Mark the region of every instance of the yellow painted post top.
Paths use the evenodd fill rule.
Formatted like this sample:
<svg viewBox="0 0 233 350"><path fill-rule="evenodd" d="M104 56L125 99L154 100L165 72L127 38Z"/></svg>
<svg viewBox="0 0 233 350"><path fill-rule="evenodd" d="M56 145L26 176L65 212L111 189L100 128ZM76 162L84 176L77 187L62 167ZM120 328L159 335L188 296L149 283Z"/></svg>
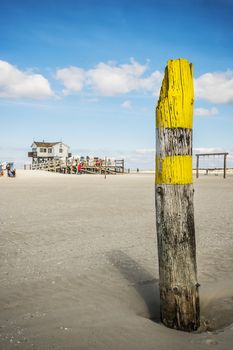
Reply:
<svg viewBox="0 0 233 350"><path fill-rule="evenodd" d="M169 60L165 72L160 93L160 96L156 110L156 127L176 128L179 127L188 128L192 128L193 120L193 107L194 99L193 76L193 66L185 59L179 59L175 60Z"/></svg>
<svg viewBox="0 0 233 350"><path fill-rule="evenodd" d="M159 99L156 111L156 127L164 130L157 135L164 135L157 138L156 174L156 184L192 184L192 155L181 155L183 146L182 141L172 140L172 132L167 133L166 129L182 128L187 129L192 129L193 121L193 108L194 100L193 77L193 66L185 59L179 59L175 60L169 60L166 68ZM169 156L167 155L161 156L159 150L164 149L167 146L175 149L170 149ZM178 147L179 151L177 155L177 148L174 147Z"/></svg>

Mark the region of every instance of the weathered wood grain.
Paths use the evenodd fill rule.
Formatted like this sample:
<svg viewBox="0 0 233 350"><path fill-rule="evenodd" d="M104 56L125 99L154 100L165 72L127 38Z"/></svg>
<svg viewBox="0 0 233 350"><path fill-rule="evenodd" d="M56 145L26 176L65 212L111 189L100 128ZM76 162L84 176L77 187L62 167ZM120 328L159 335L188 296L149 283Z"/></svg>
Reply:
<svg viewBox="0 0 233 350"><path fill-rule="evenodd" d="M193 189L192 185L157 185L156 190L157 234L159 253L160 296L161 300L161 312L162 322L169 327L189 331L197 329L199 325L199 307L198 284L196 274L196 254L193 201Z"/></svg>
<svg viewBox="0 0 233 350"><path fill-rule="evenodd" d="M157 156L163 158L167 156L182 155L192 155L192 129L186 128L156 128L156 141L157 147L156 152Z"/></svg>

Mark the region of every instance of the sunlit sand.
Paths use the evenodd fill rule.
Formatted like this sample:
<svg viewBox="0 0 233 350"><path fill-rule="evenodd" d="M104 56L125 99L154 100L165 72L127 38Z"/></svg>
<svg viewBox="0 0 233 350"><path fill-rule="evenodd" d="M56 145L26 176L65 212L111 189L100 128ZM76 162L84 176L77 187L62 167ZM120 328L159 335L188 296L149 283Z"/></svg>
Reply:
<svg viewBox="0 0 233 350"><path fill-rule="evenodd" d="M158 268L154 202L154 174L132 174L112 176L90 175L68 175L34 171L18 171L16 179L0 178L1 203L0 208L0 232L1 236L0 273L1 282L0 349L97 349L102 350L123 349L127 350L158 349L206 349L210 347L229 350L233 341L233 240L232 236L233 218L233 176L223 180L221 176L202 176L195 183L195 208L198 274L201 297L202 333L190 334L165 328L159 320Z"/></svg>

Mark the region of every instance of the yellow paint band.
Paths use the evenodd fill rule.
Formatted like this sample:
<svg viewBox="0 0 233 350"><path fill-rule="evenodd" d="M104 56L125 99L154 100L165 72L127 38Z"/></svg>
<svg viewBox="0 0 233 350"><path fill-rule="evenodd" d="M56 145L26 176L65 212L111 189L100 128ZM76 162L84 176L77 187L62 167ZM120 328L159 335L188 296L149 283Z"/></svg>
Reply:
<svg viewBox="0 0 233 350"><path fill-rule="evenodd" d="M156 184L192 184L192 156L168 156L164 158L156 157L156 179L155 177Z"/></svg>

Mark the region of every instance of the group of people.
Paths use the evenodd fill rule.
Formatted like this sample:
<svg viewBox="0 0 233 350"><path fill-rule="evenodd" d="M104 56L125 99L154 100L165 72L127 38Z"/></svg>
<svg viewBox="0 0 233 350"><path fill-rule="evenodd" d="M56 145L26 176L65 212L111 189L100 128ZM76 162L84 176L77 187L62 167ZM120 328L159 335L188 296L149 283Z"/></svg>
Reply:
<svg viewBox="0 0 233 350"><path fill-rule="evenodd" d="M82 169L83 165L80 161L77 165L72 165L67 167L66 172L70 174L73 173L80 174L82 173Z"/></svg>
<svg viewBox="0 0 233 350"><path fill-rule="evenodd" d="M66 168L61 169L62 174L63 173L72 174L77 174L79 175L85 173L85 169L90 165L90 167L96 168L96 173L99 167L100 168L102 166L103 162L103 160L98 158L99 159L94 159L94 161L90 163L89 164L89 160L87 161L77 161L77 160L72 163L67 165ZM108 162L108 164L110 160L109 158Z"/></svg>
<svg viewBox="0 0 233 350"><path fill-rule="evenodd" d="M16 170L14 166L14 163L10 162L6 163L8 162L2 162L4 163L0 163L0 176L4 176L5 174L6 173L8 177L16 177Z"/></svg>

